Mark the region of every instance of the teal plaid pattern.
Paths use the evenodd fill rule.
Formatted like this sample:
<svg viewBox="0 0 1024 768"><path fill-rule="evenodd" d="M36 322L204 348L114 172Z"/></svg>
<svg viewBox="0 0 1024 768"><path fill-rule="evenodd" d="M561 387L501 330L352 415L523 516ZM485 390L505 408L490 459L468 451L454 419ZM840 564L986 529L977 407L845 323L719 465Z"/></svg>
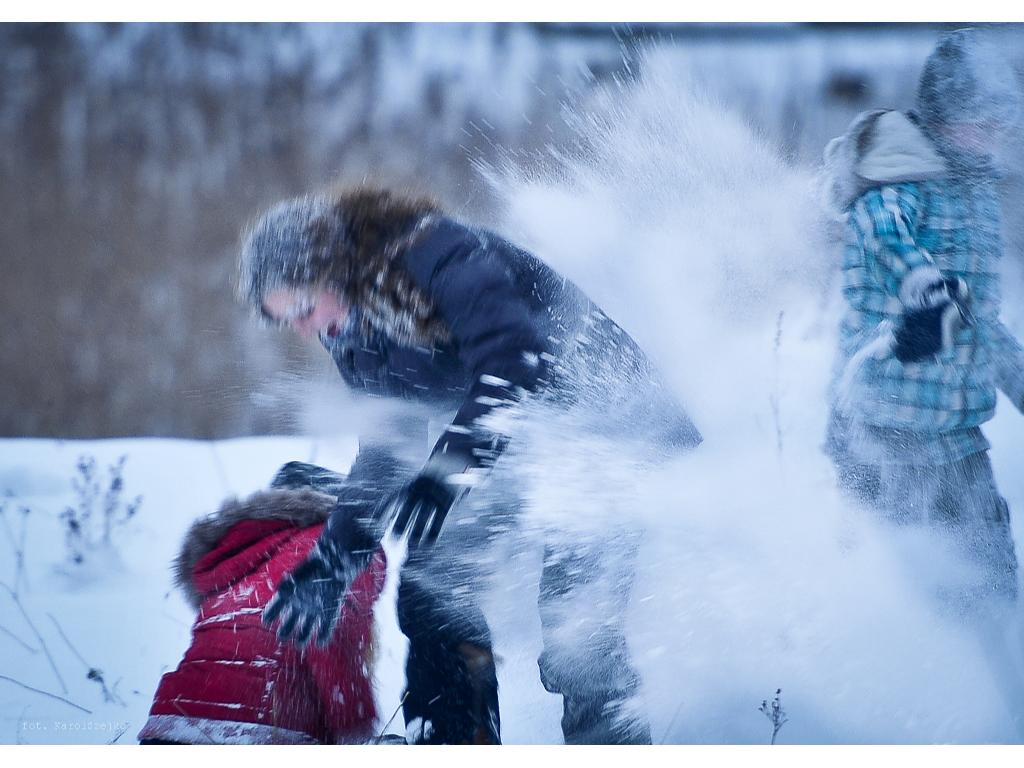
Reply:
<svg viewBox="0 0 1024 768"><path fill-rule="evenodd" d="M892 356L866 359L847 395L849 413L868 430L882 435L916 435L915 443L929 445L923 461L939 463L958 459L989 446L977 427L992 417L996 402L995 382L1006 357L1021 361L1020 348L998 323L1000 300L998 266L1001 255L1000 214L995 177L974 175L960 179L894 184L869 190L854 203L848 214L843 251L843 292L847 307L840 326L839 371L844 370L851 357L878 337L882 321L896 322L902 309L898 296L902 281L912 269L934 264L946 277L962 277L970 289L976 323L957 332L953 349L924 362L902 364ZM1022 371L998 378L1019 381Z"/></svg>

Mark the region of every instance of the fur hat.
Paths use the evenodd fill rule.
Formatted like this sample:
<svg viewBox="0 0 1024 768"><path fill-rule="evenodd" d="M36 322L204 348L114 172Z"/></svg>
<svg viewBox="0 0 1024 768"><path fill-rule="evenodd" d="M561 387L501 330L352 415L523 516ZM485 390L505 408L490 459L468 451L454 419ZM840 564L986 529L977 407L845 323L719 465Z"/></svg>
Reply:
<svg viewBox="0 0 1024 768"><path fill-rule="evenodd" d="M278 203L262 214L244 235L239 268L239 298L258 308L269 292L280 287L306 287L325 282L331 270L332 255L344 242L343 217L331 215L331 202L325 195L309 195Z"/></svg>
<svg viewBox="0 0 1024 768"><path fill-rule="evenodd" d="M1013 124L1018 118L1020 109L1020 86L1010 65L994 44L975 29L967 28L952 32L941 39L925 63L918 89L916 109L927 127L937 127L953 123L978 123L991 121L1005 128Z"/></svg>
<svg viewBox="0 0 1024 768"><path fill-rule="evenodd" d="M430 345L447 339L449 334L429 298L416 286L399 258L421 238L440 211L429 199L400 196L386 190L359 188L353 190L307 195L280 202L265 212L243 233L239 263L239 298L259 313L268 294L278 288L324 288L334 291L358 313L365 336L377 330L400 343Z"/></svg>

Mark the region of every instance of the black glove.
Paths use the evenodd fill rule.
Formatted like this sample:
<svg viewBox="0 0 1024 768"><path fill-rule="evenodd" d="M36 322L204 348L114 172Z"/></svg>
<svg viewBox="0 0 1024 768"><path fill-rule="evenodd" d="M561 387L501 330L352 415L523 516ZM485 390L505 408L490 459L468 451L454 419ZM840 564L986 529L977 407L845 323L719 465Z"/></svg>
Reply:
<svg viewBox="0 0 1024 768"><path fill-rule="evenodd" d="M282 641L290 640L301 648L315 636L320 647L328 644L339 619L342 603L356 577L367 567L377 547L379 536L374 538L373 519L368 520L352 514L350 510L340 507L331 516L307 559L282 579L262 615L265 624L270 625L279 618L278 638Z"/></svg>
<svg viewBox="0 0 1024 768"><path fill-rule="evenodd" d="M439 536L446 517L460 495L457 489L437 477L425 474L421 474L399 491L392 502L393 507L396 511L393 529L394 536L401 537L408 532L408 545L411 550L418 548L421 544L433 545Z"/></svg>
<svg viewBox="0 0 1024 768"><path fill-rule="evenodd" d="M972 322L969 306L969 293L966 283L960 278L944 279L936 272L936 277L922 286L915 294L911 302L905 302L906 307L894 331L895 343L893 351L895 357L902 363L916 362L951 349L956 332Z"/></svg>

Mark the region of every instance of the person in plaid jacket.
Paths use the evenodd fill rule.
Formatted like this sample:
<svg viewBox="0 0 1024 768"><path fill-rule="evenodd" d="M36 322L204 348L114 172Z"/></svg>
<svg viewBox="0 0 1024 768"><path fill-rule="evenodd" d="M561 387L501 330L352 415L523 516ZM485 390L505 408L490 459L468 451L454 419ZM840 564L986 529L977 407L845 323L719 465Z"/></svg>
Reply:
<svg viewBox="0 0 1024 768"><path fill-rule="evenodd" d="M925 63L914 113L878 109L858 115L844 136L830 142L824 155L832 202L846 221L843 248L843 293L846 305L840 328L838 364L833 387L833 412L826 447L837 467L842 488L897 522L919 522L950 527L970 557L987 569L985 592L1016 596L1016 563L1007 505L996 488L987 452L990 446L979 427L994 415L997 386L1019 410L1024 410L1024 350L1000 321L1001 217L997 189L998 173L992 153L993 137L1013 124L1019 110L1014 74L974 30L960 30L944 37Z"/></svg>

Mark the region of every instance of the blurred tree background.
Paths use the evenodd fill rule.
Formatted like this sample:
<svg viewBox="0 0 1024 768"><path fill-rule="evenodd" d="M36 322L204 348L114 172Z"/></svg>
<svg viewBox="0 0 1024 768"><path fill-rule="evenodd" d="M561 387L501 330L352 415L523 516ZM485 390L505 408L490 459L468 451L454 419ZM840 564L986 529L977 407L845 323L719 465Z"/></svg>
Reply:
<svg viewBox="0 0 1024 768"><path fill-rule="evenodd" d="M238 231L263 205L335 181L375 180L431 192L465 219L492 224L501 212L479 169L505 158L528 164L532 155L571 139L564 110L584 104L597 84L627 87L652 51L715 89L725 102L742 110L794 161L813 162L829 137L840 132L853 114L869 106L909 107L919 68L942 28L934 25L727 25L455 24L0 24L0 312L0 435L79 438L142 435L208 438L288 432L298 425L287 399L273 394L325 361L283 335L255 325L232 297Z"/></svg>

